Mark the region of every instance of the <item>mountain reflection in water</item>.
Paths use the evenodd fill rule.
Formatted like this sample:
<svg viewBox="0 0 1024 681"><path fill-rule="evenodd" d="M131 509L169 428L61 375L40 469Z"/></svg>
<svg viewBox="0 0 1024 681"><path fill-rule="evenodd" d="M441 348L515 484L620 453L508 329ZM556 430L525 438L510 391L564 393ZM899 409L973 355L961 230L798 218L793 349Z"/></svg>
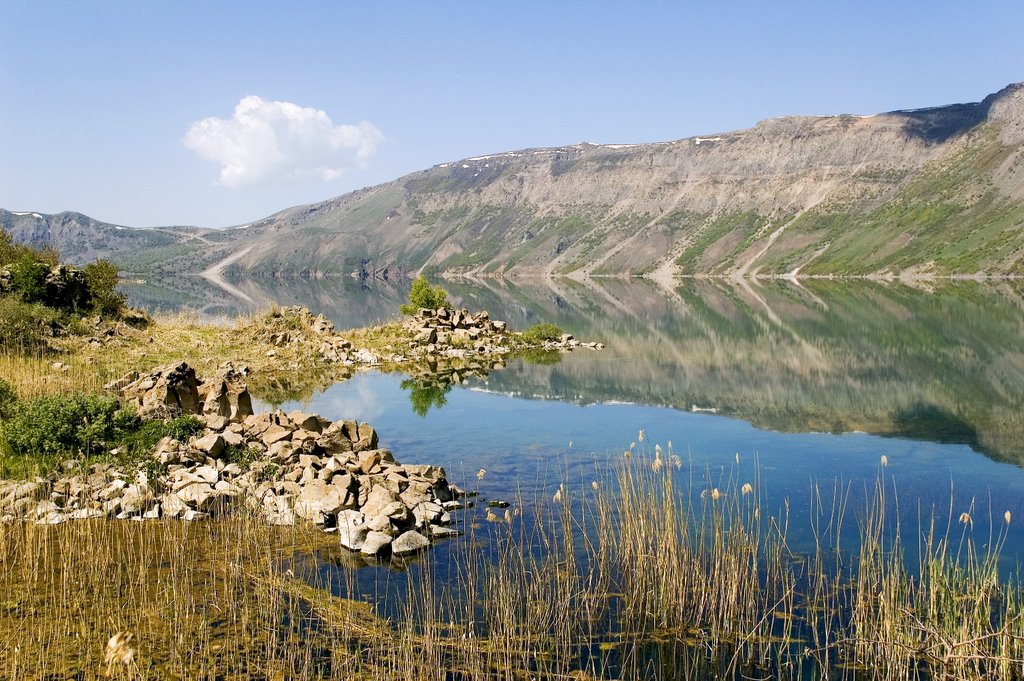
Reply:
<svg viewBox="0 0 1024 681"><path fill-rule="evenodd" d="M688 410L707 409L748 421L759 428L787 432L861 432L969 446L996 459L1024 465L1024 297L1017 283L931 282L926 290L896 283L686 280L669 292L645 281L609 279L584 284L568 280L522 283L490 279L443 281L455 304L482 310L520 330L539 322L553 322L580 338L605 342L606 351L570 353L559 362L514 362L487 375L486 390L574 402L629 402ZM408 285L343 278L308 280L252 279L234 283L257 303L301 304L330 317L342 329L387 319L405 297ZM190 306L224 314L253 311L190 280L167 280L127 289L131 302L151 308ZM451 380L432 391L426 378L418 376L408 385L421 409L442 408Z"/></svg>

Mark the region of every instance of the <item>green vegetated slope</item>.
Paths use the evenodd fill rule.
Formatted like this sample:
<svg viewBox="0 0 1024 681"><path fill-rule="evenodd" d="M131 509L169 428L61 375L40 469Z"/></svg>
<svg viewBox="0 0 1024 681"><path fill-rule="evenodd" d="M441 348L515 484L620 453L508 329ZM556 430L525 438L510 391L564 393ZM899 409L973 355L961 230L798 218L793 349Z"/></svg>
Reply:
<svg viewBox="0 0 1024 681"><path fill-rule="evenodd" d="M978 103L872 116L790 117L765 121L748 130L661 144L625 145L579 145L503 153L448 163L385 184L315 205L293 209L254 226L263 235L236 266L251 273L324 272L403 274L422 271L470 274L649 274L659 270L684 274L762 274L855 275L1019 273L1024 240L1024 87L1012 86Z"/></svg>
<svg viewBox="0 0 1024 681"><path fill-rule="evenodd" d="M208 230L192 227L131 228L99 221L79 213L42 214L34 212L16 212L0 209L0 228L12 236L15 242L37 248L48 246L56 249L66 263L81 265L100 259L108 259L118 264L123 273L166 273L199 271L236 249L233 230Z"/></svg>
<svg viewBox="0 0 1024 681"><path fill-rule="evenodd" d="M1024 459L1020 434L1024 424L1024 321L1021 317L1022 292L1017 282L940 282L926 292L896 283L815 280L798 285L784 281L742 282L699 280L683 281L672 298L651 283L610 279L585 284L563 280L554 283L485 281L472 285L452 282L451 293L521 326L544 318L583 338L600 338L608 348L597 356L570 354L552 368L519 363L487 377L487 390L573 401L622 401L649 404L655 394L662 405L688 410L694 406L741 418L763 428L792 432L864 432L965 444L998 459L1020 464Z"/></svg>
<svg viewBox="0 0 1024 681"><path fill-rule="evenodd" d="M519 275L593 275L650 274L781 275L1020 274L1024 244L1024 84L1017 83L977 103L867 116L792 116L763 121L750 129L656 144L614 145L581 144L487 155L439 165L390 182L311 205L291 208L239 229L215 231L172 228L157 230L94 229L85 241L70 233L49 232L57 249L94 252L117 261L126 269L201 270L234 255L227 274L302 276L357 273L400 278L416 272ZM0 211L0 222L16 236L28 232L29 218Z"/></svg>

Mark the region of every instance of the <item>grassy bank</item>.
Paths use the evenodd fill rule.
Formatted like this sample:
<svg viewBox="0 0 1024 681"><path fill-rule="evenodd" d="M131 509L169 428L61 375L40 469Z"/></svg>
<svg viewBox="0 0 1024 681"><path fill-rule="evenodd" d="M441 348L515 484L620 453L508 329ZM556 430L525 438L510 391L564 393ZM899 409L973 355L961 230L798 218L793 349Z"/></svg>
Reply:
<svg viewBox="0 0 1024 681"><path fill-rule="evenodd" d="M1019 582L1000 576L996 561L1014 519L995 518L987 528L955 508L923 513L920 527L904 528L893 522L896 496L884 483L855 503L846 489L812 490L815 547L795 553L788 541L788 516L770 511L755 475L696 481L671 455L633 452L599 479L562 484L553 499L535 500L523 516L478 509L464 517L466 536L450 542L446 555L431 552L412 562L382 602L367 603L355 567L348 567L332 535L272 527L243 517L193 524L176 521L66 523L55 527L18 523L0 527L0 678L115 678L358 679L637 679L772 678L905 679L1020 678L1024 657L1024 613ZM120 631L129 660L107 664L108 640ZM909 541L921 558L905 560Z"/></svg>

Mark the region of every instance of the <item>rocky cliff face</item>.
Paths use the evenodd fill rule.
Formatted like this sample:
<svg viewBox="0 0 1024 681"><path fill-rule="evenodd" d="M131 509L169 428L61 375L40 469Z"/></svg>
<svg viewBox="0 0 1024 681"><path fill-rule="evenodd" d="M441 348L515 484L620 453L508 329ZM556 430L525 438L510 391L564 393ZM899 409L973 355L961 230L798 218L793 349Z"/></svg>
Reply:
<svg viewBox="0 0 1024 681"><path fill-rule="evenodd" d="M204 249L207 260L241 249L243 232L247 253L233 262L233 269L262 274L374 273L383 274L429 271L455 273L606 275L627 274L860 275L1020 273L1024 242L1024 84L1017 83L977 103L868 116L787 117L765 121L749 129L658 144L622 145L579 145L493 154L446 164L318 204L289 209L242 230L218 234L215 248Z"/></svg>

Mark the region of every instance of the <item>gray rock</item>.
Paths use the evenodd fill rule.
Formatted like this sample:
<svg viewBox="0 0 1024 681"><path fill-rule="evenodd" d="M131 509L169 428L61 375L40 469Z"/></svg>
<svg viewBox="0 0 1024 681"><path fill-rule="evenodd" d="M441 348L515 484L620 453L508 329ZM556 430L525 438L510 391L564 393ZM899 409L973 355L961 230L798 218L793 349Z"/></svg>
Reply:
<svg viewBox="0 0 1024 681"><path fill-rule="evenodd" d="M68 514L69 518L74 519L87 519L104 517L104 513L102 510L94 508L80 508L82 509L77 509Z"/></svg>
<svg viewBox="0 0 1024 681"><path fill-rule="evenodd" d="M121 499L121 511L133 515L140 514L152 504L153 499L153 495L148 485L131 485L124 489Z"/></svg>
<svg viewBox="0 0 1024 681"><path fill-rule="evenodd" d="M352 510L342 510L337 517L337 529L341 546L350 550L357 551L361 549L370 529L364 523L364 513Z"/></svg>
<svg viewBox="0 0 1024 681"><path fill-rule="evenodd" d="M373 485L370 489L365 500L360 506L360 510L369 516L379 515L383 510L387 506L398 500L398 496L384 487L379 485Z"/></svg>
<svg viewBox="0 0 1024 681"><path fill-rule="evenodd" d="M214 491L211 485L206 483L194 483L176 492L177 497L194 508L205 511L211 504L214 498Z"/></svg>
<svg viewBox="0 0 1024 681"><path fill-rule="evenodd" d="M274 424L267 428L260 436L263 443L268 447L278 442L287 441L291 441L292 430L279 425Z"/></svg>
<svg viewBox="0 0 1024 681"><path fill-rule="evenodd" d="M388 551L392 541L392 537L386 534L375 531L369 531L365 537L360 548L360 552L367 555L376 556L382 555Z"/></svg>
<svg viewBox="0 0 1024 681"><path fill-rule="evenodd" d="M193 447L207 456L215 459L224 453L225 446L224 437L219 433L211 433L192 441Z"/></svg>
<svg viewBox="0 0 1024 681"><path fill-rule="evenodd" d="M455 537L459 536L462 533L450 527L435 525L431 525L429 529L430 534L433 539L439 539Z"/></svg>
<svg viewBox="0 0 1024 681"><path fill-rule="evenodd" d="M413 554L424 550L429 547L430 541L417 531L411 530L402 534L395 538L391 545L392 556L404 556Z"/></svg>
<svg viewBox="0 0 1024 681"><path fill-rule="evenodd" d="M184 514L189 508L188 504L175 494L171 493L161 496L160 503L160 507L164 517L169 518L177 518Z"/></svg>
<svg viewBox="0 0 1024 681"><path fill-rule="evenodd" d="M193 471L191 475L192 480L204 482L212 485L219 480L220 475L216 468L212 466L200 466Z"/></svg>

